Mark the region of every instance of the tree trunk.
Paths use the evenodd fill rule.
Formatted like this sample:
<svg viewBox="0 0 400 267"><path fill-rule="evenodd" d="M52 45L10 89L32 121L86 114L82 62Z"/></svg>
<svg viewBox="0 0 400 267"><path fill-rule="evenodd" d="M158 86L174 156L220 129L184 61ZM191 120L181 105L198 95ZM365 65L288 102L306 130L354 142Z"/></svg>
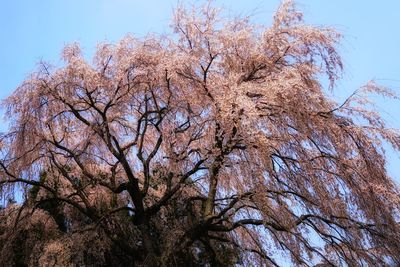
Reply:
<svg viewBox="0 0 400 267"><path fill-rule="evenodd" d="M144 262L145 266L154 267L158 267L159 265L159 259L160 259L158 247L156 243L156 242L151 234L150 225L149 227L149 222L146 218L143 223L138 226L139 229L141 233L143 242L143 245L146 251L146 255L145 260Z"/></svg>

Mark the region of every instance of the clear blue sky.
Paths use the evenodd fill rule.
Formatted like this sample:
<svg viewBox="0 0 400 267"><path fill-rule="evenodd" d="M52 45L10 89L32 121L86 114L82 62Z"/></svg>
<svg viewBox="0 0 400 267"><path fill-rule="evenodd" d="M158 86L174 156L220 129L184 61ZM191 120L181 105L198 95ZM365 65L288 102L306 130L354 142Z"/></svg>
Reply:
<svg viewBox="0 0 400 267"><path fill-rule="evenodd" d="M63 44L78 40L90 55L98 41L116 41L129 32L139 36L144 36L149 32L162 33L167 32L172 9L178 0L148 0L144 1L134 0L2 0L0 4L0 57L3 62L0 66L0 98L4 98L12 92L35 67L36 63L41 60L57 63ZM344 78L335 90L335 97L341 99L369 80L374 79L400 93L400 21L397 16L400 10L400 0L365 1L357 0L298 0L298 6L304 12L306 22L311 24L333 26L344 34L344 40L340 48L345 64ZM280 2L276 0L217 0L216 3L229 9L231 14L253 14L255 22L270 23L272 14ZM400 128L400 102L377 100L379 110L384 113L388 124L393 127ZM400 181L400 164L399 155L389 152L389 172ZM0 123L0 129L4 129L4 123Z"/></svg>

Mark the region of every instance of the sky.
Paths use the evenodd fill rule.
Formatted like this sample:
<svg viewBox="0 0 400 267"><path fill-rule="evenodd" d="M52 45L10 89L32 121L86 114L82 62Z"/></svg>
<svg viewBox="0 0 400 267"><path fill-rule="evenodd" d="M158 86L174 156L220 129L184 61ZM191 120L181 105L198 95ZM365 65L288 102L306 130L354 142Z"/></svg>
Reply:
<svg viewBox="0 0 400 267"><path fill-rule="evenodd" d="M42 60L57 64L62 47L68 43L76 41L80 42L86 54L90 56L99 41L115 42L128 33L141 37L151 33L168 33L171 14L179 0L148 0L144 1L134 0L0 0L0 58L3 62L0 66L0 99L10 95L13 91L36 66L38 62ZM306 22L313 25L334 27L345 36L339 49L344 61L344 74L334 91L334 97L340 101L371 79L400 93L400 36L399 32L400 22L397 17L400 9L400 1L396 0L366 1L356 0L297 0L298 8L303 11ZM271 23L272 14L281 2L276 0L216 0L215 4L224 8L226 14L237 15L251 15L254 22L267 24ZM376 99L377 107L384 117L390 127L400 128L400 102ZM388 171L400 183L400 154L389 150L387 156L389 160ZM0 121L0 129L6 129L5 123ZM198 4L202 1L191 1Z"/></svg>

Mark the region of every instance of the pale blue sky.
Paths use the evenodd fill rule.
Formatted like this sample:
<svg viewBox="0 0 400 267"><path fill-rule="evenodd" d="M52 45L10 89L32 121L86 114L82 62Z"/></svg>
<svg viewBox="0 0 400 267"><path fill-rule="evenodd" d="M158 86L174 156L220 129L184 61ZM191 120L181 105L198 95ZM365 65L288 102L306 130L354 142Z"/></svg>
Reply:
<svg viewBox="0 0 400 267"><path fill-rule="evenodd" d="M92 52L98 41L116 41L129 32L142 37L149 32L161 33L168 32L169 18L177 0L148 0L144 1L134 0L0 0L0 57L3 62L0 66L0 98L4 98L12 92L35 67L36 63L41 60L57 63L63 44L79 40L88 55ZM298 0L298 5L305 15L305 21L311 24L333 26L344 34L344 39L340 48L345 64L344 77L335 90L335 96L341 99L369 80L374 79L400 93L400 22L397 17L400 12L400 1L396 0L367 1L355 0ZM269 23L273 12L281 1L275 0L217 0L216 3L229 9L231 14L253 14L257 23ZM400 128L400 102L378 100L379 110L384 113L389 126ZM400 164L399 155L391 152L387 155L390 160L389 172L400 181ZM4 127L4 123L0 123L0 129Z"/></svg>

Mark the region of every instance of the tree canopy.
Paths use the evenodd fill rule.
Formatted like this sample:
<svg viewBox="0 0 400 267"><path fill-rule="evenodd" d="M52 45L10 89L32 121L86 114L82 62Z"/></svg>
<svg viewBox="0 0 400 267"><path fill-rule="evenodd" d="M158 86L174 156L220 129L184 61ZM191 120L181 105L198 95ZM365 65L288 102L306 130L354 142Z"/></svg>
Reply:
<svg viewBox="0 0 400 267"><path fill-rule="evenodd" d="M376 93L389 97L397 97L392 92L371 82L358 90L341 104L330 98L324 80L332 90L341 74L342 63L336 49L341 37L334 29L306 25L292 1L286 1L277 9L271 26L257 25L248 18L225 19L212 5L190 9L179 6L174 12L171 34L140 39L128 36L115 44L99 43L92 62L86 61L77 43L66 46L62 53L63 66L52 66L45 62L3 102L11 128L0 138L0 199L7 199L18 191L23 192L23 203L10 203L0 210L0 266L232 266L236 265L279 266L284 262L302 266L379 266L400 264L399 188L387 173L382 142L390 143L397 151L400 147L400 132L386 127L379 114L370 108L367 94Z"/></svg>

